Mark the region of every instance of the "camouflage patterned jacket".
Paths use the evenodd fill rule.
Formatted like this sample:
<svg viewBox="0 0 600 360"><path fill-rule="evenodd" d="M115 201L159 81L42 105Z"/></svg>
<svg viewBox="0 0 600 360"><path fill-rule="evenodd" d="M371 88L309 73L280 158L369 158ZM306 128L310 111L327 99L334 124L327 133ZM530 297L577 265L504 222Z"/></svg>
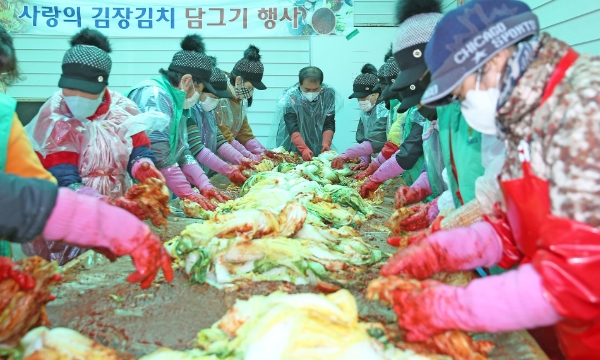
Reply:
<svg viewBox="0 0 600 360"><path fill-rule="evenodd" d="M507 143L506 161L501 176L502 181L522 177L521 164L518 155L518 146L521 140L530 137L531 163L533 171L538 177L548 180L550 185L551 209L553 215L572 219L589 224L595 227L600 227L600 57L582 54L571 67L546 102L540 105L545 88L558 63L568 50L568 45L544 33L540 38L541 46L533 62L516 85L508 101L498 112L498 119L504 127Z"/></svg>

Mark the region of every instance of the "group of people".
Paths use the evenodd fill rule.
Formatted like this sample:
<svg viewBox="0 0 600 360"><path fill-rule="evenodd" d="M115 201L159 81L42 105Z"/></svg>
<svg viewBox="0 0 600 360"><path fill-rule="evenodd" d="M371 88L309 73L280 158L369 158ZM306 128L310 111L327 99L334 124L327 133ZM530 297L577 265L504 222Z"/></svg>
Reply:
<svg viewBox="0 0 600 360"><path fill-rule="evenodd" d="M537 16L520 0L473 0L443 15L439 0L400 0L397 17L399 26L393 46L380 70L367 63L354 81L351 98L357 98L361 111L356 134L357 144L337 156L331 164L335 169L356 158L357 178L365 180L360 193L366 198L387 180L401 176L406 184L397 189L395 207L409 207L411 215L400 223L401 230L415 232L409 239L409 246L397 252L382 269L382 276L406 275L423 280L438 272L486 268L488 275L459 288L427 280L421 290L394 290L393 303L400 325L408 330L410 340L421 340L448 329L495 332L554 325L563 351L569 359L591 359L600 348L600 280L600 218L596 212L600 205L600 173L596 166L600 143L595 135L600 125L600 58L578 53L563 42L540 32ZM264 69L258 49L251 45L229 74L219 69L215 58L207 55L200 35L185 36L170 65L122 95L107 88L111 68L110 45L105 35L87 28L71 38L71 47L64 56L58 92L51 96L31 123L23 128L15 114L16 100L0 94L0 145L7 149L0 157L3 206L0 237L25 243L26 253L66 262L86 247L132 257L138 271L129 278L147 287L162 266L167 281L173 277L170 262L159 240L141 220L147 215L123 195L134 180L142 183L147 177L163 180L176 197L196 202L208 210L228 198L211 184L206 172L215 171L240 184L246 180L238 166L251 167L270 153L254 136L246 114L255 90L267 89L262 80ZM340 99L316 66L301 69L298 83L288 88L278 100L273 136L276 145L298 153L306 161L332 148ZM0 66L5 84L19 78L12 38L5 32L0 33Z"/></svg>
<svg viewBox="0 0 600 360"><path fill-rule="evenodd" d="M409 246L397 252L382 269L382 276L407 275L422 281L441 271L472 270L479 267L487 268L492 275L475 279L466 287L455 287L428 280L417 290L394 289L392 302L400 325L407 330L409 340L422 340L449 329L495 332L553 326L563 353L567 359L595 359L600 348L600 258L600 219L597 214L600 204L600 173L597 168L599 142L596 135L600 122L600 57L579 53L563 42L539 31L539 21L526 3L516 0L473 0L442 15L439 1L403 0L398 9L398 29L393 47L393 56L400 73L381 94L396 93L399 100L397 121L405 122L400 134L388 131L389 148L399 150L386 152L385 145L367 167L368 181L363 185L362 194L366 195L390 177L402 175L408 185L398 189L395 203L399 209L418 202L426 202L409 208L413 214L401 223L401 230L412 231L426 227L408 239ZM375 149L377 141L369 139L339 155L337 165ZM404 176L413 169L413 176Z"/></svg>

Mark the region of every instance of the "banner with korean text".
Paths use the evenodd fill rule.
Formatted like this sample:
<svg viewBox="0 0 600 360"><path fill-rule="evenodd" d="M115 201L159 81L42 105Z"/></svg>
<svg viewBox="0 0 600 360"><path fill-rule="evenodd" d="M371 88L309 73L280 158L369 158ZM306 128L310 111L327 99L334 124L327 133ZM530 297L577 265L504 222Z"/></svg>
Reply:
<svg viewBox="0 0 600 360"><path fill-rule="evenodd" d="M352 31L354 26L353 0L207 0L185 1L186 5L174 5L175 1L170 2L153 0L145 1L104 0L100 1L76 0L0 0L0 23L9 33L44 35L71 35L85 27L96 28L111 37L182 37L192 32L198 32L205 37L263 37L321 35L346 35Z"/></svg>

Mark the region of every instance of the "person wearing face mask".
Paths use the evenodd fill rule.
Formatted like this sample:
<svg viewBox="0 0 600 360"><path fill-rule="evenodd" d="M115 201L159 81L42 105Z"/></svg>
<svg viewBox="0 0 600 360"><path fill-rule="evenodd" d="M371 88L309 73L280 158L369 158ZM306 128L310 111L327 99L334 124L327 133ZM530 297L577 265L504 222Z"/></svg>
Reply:
<svg viewBox="0 0 600 360"><path fill-rule="evenodd" d="M122 95L107 88L112 63L109 55L111 48L107 38L96 30L84 29L70 39L71 48L64 54L61 77L58 84L62 89L51 96L31 122L25 127L30 141L43 166L57 179L59 186L71 188L79 193L97 197L108 203L122 207L142 219L148 217L135 202L127 199L123 195L132 184L131 178L141 182L150 176L164 181L163 175L154 166L156 160L145 131L165 124L159 113L142 114L134 103ZM41 238L24 251L34 254L43 250L46 258L58 259L62 264L79 254L84 250L55 242L46 242Z"/></svg>
<svg viewBox="0 0 600 360"><path fill-rule="evenodd" d="M226 163L216 155L218 149L219 154L241 165L249 166L253 165L253 161L244 157L230 145L226 141L217 126L215 118L215 111L221 98L229 98L232 96L227 90L227 77L220 69L216 67L216 58L210 56L213 67L209 82L215 91L211 93L207 87L200 95L199 102L191 108L190 116L187 120L188 142L191 153L202 167L204 171L211 170L228 177L232 182L240 184L245 182L246 178L237 167Z"/></svg>
<svg viewBox="0 0 600 360"><path fill-rule="evenodd" d="M302 156L305 161L310 161L314 156L318 156L321 152L330 150L332 141L335 131L335 113L341 109L341 101L333 88L323 82L324 76L322 71L316 67L307 67L300 70L298 83L286 89L278 101L270 138L275 139L274 147L282 146L288 150L296 152Z"/></svg>
<svg viewBox="0 0 600 360"><path fill-rule="evenodd" d="M483 220L465 228L437 232L417 244L400 251L382 272L386 276L401 273L425 278L438 271L468 270L478 266L497 264L507 268L518 264L518 269L474 280L466 287L461 288L435 283L416 291L393 290L393 307L398 310L400 326L409 330L409 339L418 340L449 329L496 332L553 325L565 356L569 359L596 359L600 348L600 234L597 210L600 206L599 173L596 165L600 159L596 150L600 108L600 57L578 53L566 44L544 33L540 35L538 19L526 3L514 0L473 0L447 13L436 27L432 38L425 51L425 58L433 76L421 102L430 106L440 106L459 99L467 123L483 133L504 138L506 145L506 159L498 177L498 188L502 199Z"/></svg>
<svg viewBox="0 0 600 360"><path fill-rule="evenodd" d="M254 90L267 90L262 81L264 70L259 49L255 46L251 45L244 51L244 57L236 63L231 73L225 73L229 77L228 90L233 96L228 99L222 99L219 107L228 109L228 111L216 112L217 125L228 142L245 157L249 158L256 161L260 161L266 150L254 135L248 121L247 114L248 107L251 106Z"/></svg>
<svg viewBox="0 0 600 360"><path fill-rule="evenodd" d="M433 27L441 16L440 14L420 13L424 7L416 5L414 9L402 15L413 19L401 23L398 30L393 48L395 62L399 69L398 76L384 93L399 92L399 96L402 100L396 111L398 113L406 113L401 132L402 136L398 150L387 159L376 159L377 164L367 168L367 173L373 171L361 189L361 195L366 198L385 181L397 176L402 176L407 186L424 183L423 179L431 175L439 186L435 194L430 189L428 196L437 197L444 189L444 185L441 175L443 168L442 156L438 146L439 142L437 134L437 112L419 105L419 101L429 81L430 75L422 58L423 50L428 40L426 31L414 31L412 24L429 24L425 27ZM435 206L432 214L428 214L430 205L419 206L415 219L427 219L435 218ZM426 148L430 164L425 163L425 150ZM428 175L425 170L430 167L433 171ZM424 137L427 142L424 149Z"/></svg>
<svg viewBox="0 0 600 360"><path fill-rule="evenodd" d="M210 58L206 55L202 38L198 35L188 35L181 42L181 50L174 55L172 61L167 70L161 68L160 75L142 82L128 91L127 96L137 104L142 112L158 112L165 118L169 120L168 125L150 134L151 146L157 158L157 165L163 175L170 190L180 199L187 199L197 203L207 210L215 211L216 205L210 199L222 202L230 199L214 187L190 151L187 139L187 119L192 117L191 108L197 104L201 91L215 92L209 82L212 70L212 64ZM199 189L200 194L193 191L191 183Z"/></svg>
<svg viewBox="0 0 600 360"><path fill-rule="evenodd" d="M384 58L384 62L382 66L378 69L377 74L379 81L379 86L382 92L387 86L387 77L386 79L387 68L389 67L388 60L393 58L392 48L390 47L389 51L385 54ZM389 99L384 97L382 93L381 93L378 99L379 102L385 102L387 110L392 110L391 101L394 99ZM392 122L388 123L388 132L390 127ZM390 119L391 121L391 116Z"/></svg>
<svg viewBox="0 0 600 360"><path fill-rule="evenodd" d="M381 92L377 75L377 70L372 64L366 64L361 70L361 74L356 77L353 84L353 92L349 98L357 98L360 110L361 108L360 118L356 132L356 140L358 144L351 147L343 153L334 158L332 162L332 168L337 169L341 169L346 161L360 157L360 163L352 168L354 170L366 169L371 160L371 154L380 152L383 148L387 140L387 127L389 115L389 110L386 109L384 101L378 103L378 99Z"/></svg>
<svg viewBox="0 0 600 360"><path fill-rule="evenodd" d="M390 91L391 86L398 75L399 69L390 49L391 57L387 59L384 73L386 85L381 93L380 98L385 101L389 101L390 105L389 120L388 119L389 127L387 141L380 153L371 162L365 170L353 176L358 180L362 180L373 174L380 166L399 150L399 147L403 138L404 123L407 115L406 111L400 113L398 110L400 106L400 98L399 93Z"/></svg>
<svg viewBox="0 0 600 360"><path fill-rule="evenodd" d="M438 117L437 126L439 130L439 144L430 140L423 144L427 146L434 146L441 150L434 151L443 155L443 164L438 161L432 163L439 167L431 168L432 161L426 161L426 167L416 182L409 186L402 186L396 191L395 206L399 208L411 205L432 197L438 192L434 188L449 189L442 193L445 199L452 198L455 209L441 214L437 196L431 203L419 207L420 211L406 218L400 225L399 230L414 231L424 227L429 227L410 236L409 243L416 242L436 231L469 225L481 219L482 212L490 203L488 194L494 186L488 184L490 178L494 178L497 167L490 165L503 160L494 158L502 155L503 144L495 139L483 138L480 133L469 127L461 113L459 104L451 104L437 108ZM403 28L407 28L406 34L418 34L424 43L430 41L435 23L441 19L441 2L433 1L428 5L416 0L404 0L398 8L398 21ZM416 61L422 70L424 62L423 57L415 58L413 53L415 49L409 47L395 53L396 59L406 68ZM422 31L421 25L425 16L433 22L428 32ZM401 238L393 237L388 239L388 243L397 246ZM445 166L448 182L443 182L441 174L445 170L440 166ZM489 269L489 273L501 273L501 269L496 266ZM414 43L410 36L405 36L403 42ZM424 48L423 43L420 47L421 55ZM425 151L426 157L432 152ZM430 174L437 174L434 178ZM477 191L480 196L475 197ZM425 129L424 135L428 133Z"/></svg>

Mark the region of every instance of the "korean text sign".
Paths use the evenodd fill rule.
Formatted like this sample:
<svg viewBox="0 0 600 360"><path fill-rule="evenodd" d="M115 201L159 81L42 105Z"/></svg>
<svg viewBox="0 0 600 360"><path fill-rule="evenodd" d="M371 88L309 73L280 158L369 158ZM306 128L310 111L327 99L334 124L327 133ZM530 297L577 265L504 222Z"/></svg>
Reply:
<svg viewBox="0 0 600 360"><path fill-rule="evenodd" d="M25 1L13 0L10 7L2 11L13 11L12 23L9 16L2 25L10 32L43 35L71 35L85 27L96 28L111 37L182 37L192 32L199 31L204 37L261 37L313 35L320 34L345 35L353 30L353 9L351 0L308 0L302 5L288 0L257 0L251 1L229 0L209 1L205 0L186 2L186 5L174 5L168 2L146 1L131 1L127 3L122 0L87 1L81 0L29 0Z"/></svg>

